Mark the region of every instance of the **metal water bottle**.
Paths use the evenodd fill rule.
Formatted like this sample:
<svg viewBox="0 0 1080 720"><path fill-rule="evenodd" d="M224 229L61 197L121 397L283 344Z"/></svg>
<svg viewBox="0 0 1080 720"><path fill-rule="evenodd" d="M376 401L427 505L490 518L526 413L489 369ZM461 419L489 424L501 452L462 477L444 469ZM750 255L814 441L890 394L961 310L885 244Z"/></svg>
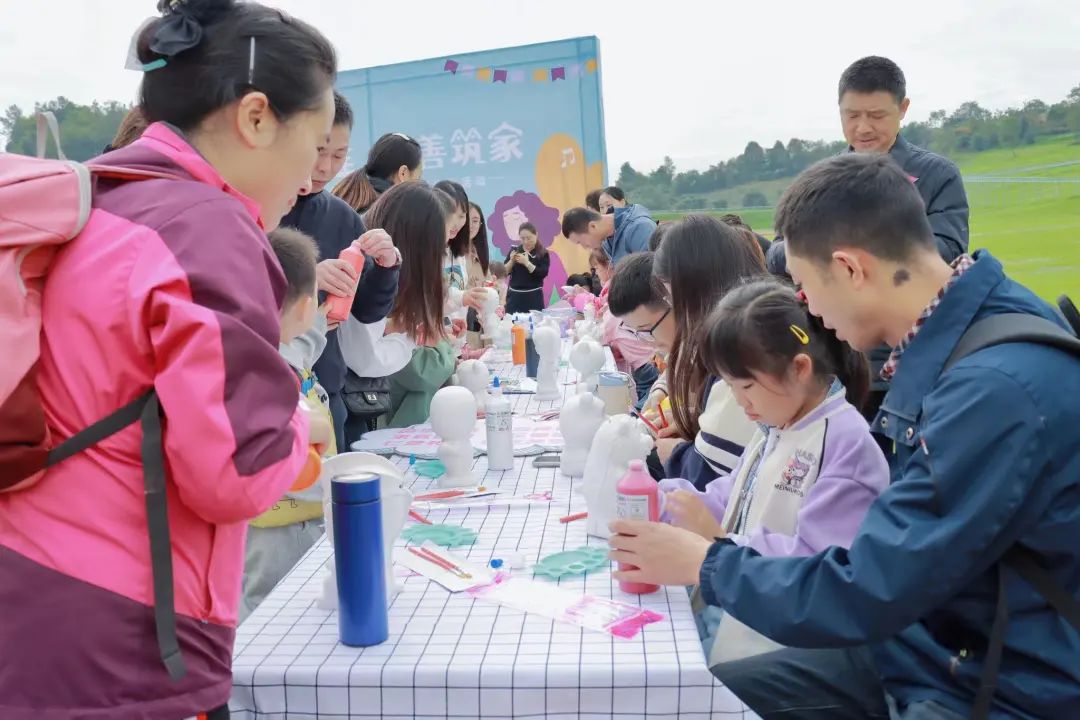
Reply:
<svg viewBox="0 0 1080 720"><path fill-rule="evenodd" d="M378 645L388 639L388 618L380 488L381 477L373 473L361 472L335 476L331 481L331 489L340 640L345 645L359 647Z"/></svg>

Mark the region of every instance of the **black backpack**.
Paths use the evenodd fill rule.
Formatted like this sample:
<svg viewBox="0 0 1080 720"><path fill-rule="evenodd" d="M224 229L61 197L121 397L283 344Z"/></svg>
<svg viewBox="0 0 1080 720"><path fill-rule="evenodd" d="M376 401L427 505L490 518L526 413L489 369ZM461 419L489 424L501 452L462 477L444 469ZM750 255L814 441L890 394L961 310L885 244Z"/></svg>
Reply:
<svg viewBox="0 0 1080 720"><path fill-rule="evenodd" d="M998 594L995 616L987 645L980 685L973 704L972 715L973 720L984 720L989 716L1003 650L1004 638L1009 617L1005 593L1005 568L1011 570L1035 588L1062 617L1080 633L1080 600L1068 593L1042 566L1036 553L1016 544L1003 555L998 566ZM965 357L985 348L1008 343L1032 343L1050 346L1071 354L1080 362L1080 313L1066 295L1057 300L1062 314L1073 329L1072 333L1041 317L1025 314L1002 314L991 316L975 323L965 332L945 364L943 373Z"/></svg>

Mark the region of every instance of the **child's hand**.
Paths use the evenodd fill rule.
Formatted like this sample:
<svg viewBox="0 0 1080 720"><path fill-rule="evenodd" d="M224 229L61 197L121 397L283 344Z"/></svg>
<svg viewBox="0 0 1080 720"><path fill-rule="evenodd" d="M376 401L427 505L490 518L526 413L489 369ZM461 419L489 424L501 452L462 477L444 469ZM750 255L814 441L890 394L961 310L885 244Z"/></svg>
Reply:
<svg viewBox="0 0 1080 720"><path fill-rule="evenodd" d="M325 448L329 446L334 436L334 429L332 424L328 419L325 413L318 409L313 409L307 401L301 399L301 406L308 415L309 425L309 445Z"/></svg>
<svg viewBox="0 0 1080 720"><path fill-rule="evenodd" d="M336 329L341 325L340 321L330 321L327 317L329 309L329 301L319 306L318 311L326 321L326 332L328 333Z"/></svg>
<svg viewBox="0 0 1080 720"><path fill-rule="evenodd" d="M662 463L667 463L677 446L683 442L682 438L662 437L658 437L656 441L656 448L658 457Z"/></svg>
<svg viewBox="0 0 1080 720"><path fill-rule="evenodd" d="M466 325L465 321L455 317L451 322L450 333L451 337L455 339L459 339L464 336L466 329Z"/></svg>
<svg viewBox="0 0 1080 720"><path fill-rule="evenodd" d="M320 262L317 266L317 273L318 289L335 296L346 297L354 294L358 280L358 276L352 265L344 260L332 258Z"/></svg>
<svg viewBox="0 0 1080 720"><path fill-rule="evenodd" d="M660 427L657 437L660 438L671 438L681 440L683 439L680 434L676 426L673 423Z"/></svg>
<svg viewBox="0 0 1080 720"><path fill-rule="evenodd" d="M665 495L664 510L672 519L672 524L695 533L709 540L726 535L719 521L713 516L700 497L696 493L686 490L678 490Z"/></svg>
<svg viewBox="0 0 1080 720"><path fill-rule="evenodd" d="M401 263L400 253L394 245L391 236L382 229L373 229L365 233L355 241L354 245L366 255L371 256L380 267L389 268L395 267Z"/></svg>
<svg viewBox="0 0 1080 720"><path fill-rule="evenodd" d="M650 391L642 408L642 413L659 413L658 408L661 401L667 397L666 393L659 389Z"/></svg>

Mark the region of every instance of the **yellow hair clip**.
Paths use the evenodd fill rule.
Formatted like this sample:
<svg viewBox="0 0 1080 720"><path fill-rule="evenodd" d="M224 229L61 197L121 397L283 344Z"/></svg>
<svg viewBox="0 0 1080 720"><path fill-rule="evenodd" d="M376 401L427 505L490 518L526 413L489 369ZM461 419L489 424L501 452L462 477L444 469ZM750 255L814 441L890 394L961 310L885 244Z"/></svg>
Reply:
<svg viewBox="0 0 1080 720"><path fill-rule="evenodd" d="M790 325L790 330L802 345L808 345L810 341L810 338L806 332L795 324Z"/></svg>

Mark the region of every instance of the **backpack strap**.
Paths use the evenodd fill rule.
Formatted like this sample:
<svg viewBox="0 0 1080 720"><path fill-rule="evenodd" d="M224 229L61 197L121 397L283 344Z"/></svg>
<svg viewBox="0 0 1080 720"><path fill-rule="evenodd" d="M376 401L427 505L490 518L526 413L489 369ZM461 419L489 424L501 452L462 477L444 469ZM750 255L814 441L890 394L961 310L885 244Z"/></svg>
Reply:
<svg viewBox="0 0 1080 720"><path fill-rule="evenodd" d="M1073 628L1080 632L1080 601L1065 591L1039 562L1037 554L1027 548L1016 545L1007 552L1001 561L1039 591Z"/></svg>
<svg viewBox="0 0 1080 720"><path fill-rule="evenodd" d="M943 372L948 370L962 359L980 350L993 346L1011 343L1028 343L1052 346L1080 358L1080 339L1051 321L1038 316L1019 313L1007 313L990 316L973 324L962 336L944 366Z"/></svg>
<svg viewBox="0 0 1080 720"><path fill-rule="evenodd" d="M997 569L997 604L985 655L980 683L972 706L972 719L983 720L989 717L1003 653L1004 640L1009 618L1005 585L1005 567L1010 568L1036 589L1069 624L1080 631L1080 602L1066 591L1038 562L1035 553L1016 544L1003 555ZM945 364L943 372L949 369L962 359L985 348L1008 343L1030 343L1050 346L1068 353L1080 360L1080 339L1058 325L1042 317L1020 313L993 315L977 322L966 331Z"/></svg>
<svg viewBox="0 0 1080 720"><path fill-rule="evenodd" d="M66 160L66 157L61 148L58 122L53 112L49 111L43 111L36 114L36 157L40 158L44 158L47 150L47 140L50 135L54 142L59 160Z"/></svg>
<svg viewBox="0 0 1080 720"><path fill-rule="evenodd" d="M46 467L51 467L93 446L139 420L146 404L154 393L150 391L82 430L48 452Z"/></svg>
<svg viewBox="0 0 1080 720"><path fill-rule="evenodd" d="M180 649L177 634L170 529L168 519L160 403L155 392L151 392L143 409L140 420L143 432L141 448L152 572L155 630L161 658L172 681L178 681L186 675L186 669Z"/></svg>
<svg viewBox="0 0 1080 720"><path fill-rule="evenodd" d="M47 466L53 466L93 446L137 421L141 424L143 434L141 446L145 503L147 515L153 587L155 630L161 658L173 682L181 679L187 674L177 637L170 529L168 520L160 402L154 390L150 390L106 417L94 423L52 450L48 455Z"/></svg>

